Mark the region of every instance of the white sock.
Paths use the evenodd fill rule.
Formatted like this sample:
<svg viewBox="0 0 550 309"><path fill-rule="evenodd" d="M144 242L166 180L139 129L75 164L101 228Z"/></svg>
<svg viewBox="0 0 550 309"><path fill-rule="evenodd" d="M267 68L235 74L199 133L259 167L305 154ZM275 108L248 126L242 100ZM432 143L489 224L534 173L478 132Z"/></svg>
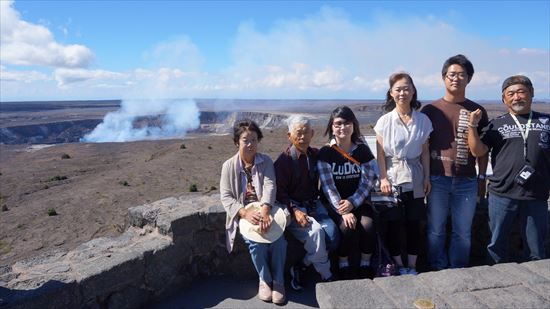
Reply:
<svg viewBox="0 0 550 309"><path fill-rule="evenodd" d="M345 261L340 261L339 264L339 268L349 267L349 264L347 260Z"/></svg>
<svg viewBox="0 0 550 309"><path fill-rule="evenodd" d="M360 265L360 267L366 267L370 266L370 260L361 260Z"/></svg>

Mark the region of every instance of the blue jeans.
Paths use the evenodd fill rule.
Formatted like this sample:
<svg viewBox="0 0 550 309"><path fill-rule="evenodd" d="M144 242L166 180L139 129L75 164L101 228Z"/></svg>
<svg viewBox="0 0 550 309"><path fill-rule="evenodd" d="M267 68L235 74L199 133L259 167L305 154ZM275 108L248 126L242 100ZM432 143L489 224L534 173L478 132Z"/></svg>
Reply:
<svg viewBox="0 0 550 309"><path fill-rule="evenodd" d="M431 190L428 197L427 220L428 262L433 269L444 269L448 267L455 268L467 267L469 263L470 250L471 244L471 227L477 203L477 179L474 177L462 177L430 176L431 186ZM452 217L452 233L450 241L448 253L445 250L446 234L446 226L449 215Z"/></svg>
<svg viewBox="0 0 550 309"><path fill-rule="evenodd" d="M306 227L302 227L293 219L291 223L287 228L300 242L304 243L304 248L306 252L304 259L304 265L312 264L316 270L321 276L324 279L331 277L330 264L327 251L336 249L338 245L339 232L335 224L329 216L327 210L321 202L317 201L315 208L308 212L306 208L298 207L302 212L307 214L310 220L310 224Z"/></svg>
<svg viewBox="0 0 550 309"><path fill-rule="evenodd" d="M508 261L508 251L510 231L515 220L519 215L522 239L527 244L525 253L529 260L536 260L545 258L544 242L548 228L548 202L544 200L529 200L531 201L511 199L491 193L489 196L489 224L492 234L490 243L487 247L489 259L491 263L500 263Z"/></svg>
<svg viewBox="0 0 550 309"><path fill-rule="evenodd" d="M329 215L326 207L321 201L317 200L315 213L313 216L321 226L325 233L325 237L326 247L327 251L334 251L338 249L340 238L340 233L338 228L334 222Z"/></svg>
<svg viewBox="0 0 550 309"><path fill-rule="evenodd" d="M249 240L243 237L244 240L247 245L255 268L261 280L269 284L276 282L284 285L284 267L286 258L287 244L284 235L272 243L260 243Z"/></svg>

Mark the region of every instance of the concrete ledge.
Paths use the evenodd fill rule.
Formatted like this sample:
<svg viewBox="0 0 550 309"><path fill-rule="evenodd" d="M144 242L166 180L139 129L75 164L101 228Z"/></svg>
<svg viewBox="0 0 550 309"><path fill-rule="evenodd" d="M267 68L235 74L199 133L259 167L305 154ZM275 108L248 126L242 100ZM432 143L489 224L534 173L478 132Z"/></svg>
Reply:
<svg viewBox="0 0 550 309"><path fill-rule="evenodd" d="M435 272L429 272L414 276L410 275L360 280L342 281L316 284L316 297L321 308L414 308L413 302L417 299L422 298L431 299L437 308L550 308L550 259L538 261L528 262L520 264L514 263L458 269L452 269Z"/></svg>

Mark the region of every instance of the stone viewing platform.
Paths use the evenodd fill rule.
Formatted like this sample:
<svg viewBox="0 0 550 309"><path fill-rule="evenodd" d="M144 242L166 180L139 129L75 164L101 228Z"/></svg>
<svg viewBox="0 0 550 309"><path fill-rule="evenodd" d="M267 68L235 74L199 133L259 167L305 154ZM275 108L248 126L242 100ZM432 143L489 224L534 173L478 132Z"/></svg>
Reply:
<svg viewBox="0 0 550 309"><path fill-rule="evenodd" d="M117 308L162 307L163 300L183 294L198 282L221 276L226 279L214 289L206 289L195 292L193 303L188 297L175 301L176 308L204 308L206 300L209 307L276 308L273 304L259 301L256 296L257 278L247 250L242 240L236 240L234 253L228 255L225 246L225 215L217 194L208 196L198 194L166 199L128 209L128 229L120 236L93 239L68 252L58 251L20 261L10 266L0 268L0 308ZM519 264L514 263L421 273L417 276L403 276L365 280L352 280L313 284L301 294L289 291L287 307L356 308L413 308L413 301L419 298L431 299L437 308L550 308L550 259ZM249 283L245 294L232 294L241 291L238 283L243 281ZM301 253L293 249L289 261Z"/></svg>
<svg viewBox="0 0 550 309"><path fill-rule="evenodd" d="M418 299L429 299L435 304L435 308L550 308L550 259L528 262L520 264L514 263L501 264L493 266L482 266L460 269L451 269L434 272L422 273L416 276L409 275L361 280L340 281L327 283L319 283L316 287L316 297L320 308L415 308L413 302Z"/></svg>

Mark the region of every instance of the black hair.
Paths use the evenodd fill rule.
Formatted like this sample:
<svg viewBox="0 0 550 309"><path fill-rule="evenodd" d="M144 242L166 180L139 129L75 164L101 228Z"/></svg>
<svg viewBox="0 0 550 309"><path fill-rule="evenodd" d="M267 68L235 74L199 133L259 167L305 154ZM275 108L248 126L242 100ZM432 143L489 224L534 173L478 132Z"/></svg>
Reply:
<svg viewBox="0 0 550 309"><path fill-rule="evenodd" d="M414 90L414 93L410 103L411 109L418 110L421 106L421 102L417 98L417 91L411 76L408 73L400 72L391 75L389 79L389 88L386 94L386 100L383 106L384 112L390 112L395 108L396 104L391 94L391 90L394 84L399 80L406 78L412 86Z"/></svg>
<svg viewBox="0 0 550 309"><path fill-rule="evenodd" d="M527 77L523 75L513 75L515 76L511 76L506 79L505 80L502 85L502 92L504 93L506 89L507 88L512 85L517 84L521 84L525 86L530 90L531 96L534 96L534 89L531 80Z"/></svg>
<svg viewBox="0 0 550 309"><path fill-rule="evenodd" d="M244 120L239 121L234 125L233 134L233 140L235 145L238 145L241 134L246 131L256 132L258 140L259 143L263 137L263 135L258 125L253 121L248 119L244 119Z"/></svg>
<svg viewBox="0 0 550 309"><path fill-rule="evenodd" d="M333 110L332 112L324 135L329 137L329 142L333 135L332 126L335 118L342 118L347 121L351 121L353 124L353 132L351 138L352 142L356 143L362 143L362 137L359 126L359 122L353 112L349 107L345 106L340 106Z"/></svg>
<svg viewBox="0 0 550 309"><path fill-rule="evenodd" d="M455 64L460 66L465 69L468 76L468 82L470 82L474 74L474 69L473 65L469 59L465 56L461 54L458 54L447 59L443 65L442 70L442 77L445 77L450 66Z"/></svg>

